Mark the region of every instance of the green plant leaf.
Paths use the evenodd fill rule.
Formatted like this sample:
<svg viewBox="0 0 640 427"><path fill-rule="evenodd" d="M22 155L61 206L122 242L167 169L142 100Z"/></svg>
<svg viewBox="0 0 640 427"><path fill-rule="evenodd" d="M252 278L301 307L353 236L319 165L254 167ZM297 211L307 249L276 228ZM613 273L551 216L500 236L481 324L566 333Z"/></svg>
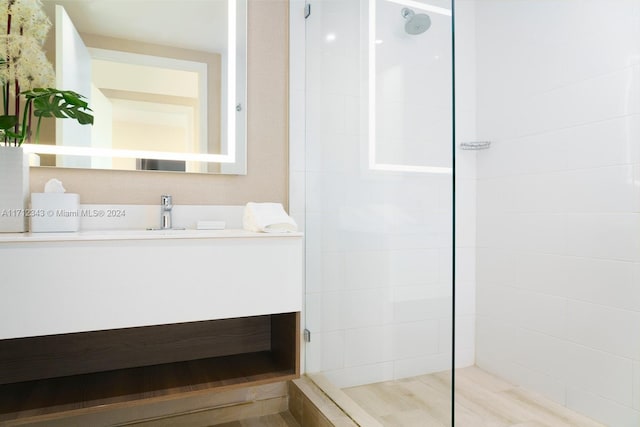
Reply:
<svg viewBox="0 0 640 427"><path fill-rule="evenodd" d="M0 129L5 131L14 127L18 121L17 116L13 115L4 115L0 116Z"/></svg>
<svg viewBox="0 0 640 427"><path fill-rule="evenodd" d="M52 88L36 88L29 91L23 92L28 101L33 101L34 116L40 118L45 117L68 118L74 119L82 125L89 124L93 124L93 115L89 114L91 110L83 96L73 91L65 91Z"/></svg>

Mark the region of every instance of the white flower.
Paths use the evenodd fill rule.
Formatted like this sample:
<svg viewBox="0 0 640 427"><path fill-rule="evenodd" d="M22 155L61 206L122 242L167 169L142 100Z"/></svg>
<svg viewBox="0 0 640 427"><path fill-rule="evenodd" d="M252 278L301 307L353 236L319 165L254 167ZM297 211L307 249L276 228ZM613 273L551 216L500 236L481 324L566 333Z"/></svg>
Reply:
<svg viewBox="0 0 640 427"><path fill-rule="evenodd" d="M51 26L51 22L43 11L40 0L0 0L0 33L4 34L8 34L8 28L9 20L7 19L10 14L11 18L11 34L20 34L34 38L41 43L43 43Z"/></svg>
<svg viewBox="0 0 640 427"><path fill-rule="evenodd" d="M51 26L51 22L43 11L40 0L0 0L0 81L5 82L17 81L21 90L27 90L38 87L50 87L54 85L55 77L53 68L47 59L42 49L46 36ZM15 96L15 85L10 85L11 95Z"/></svg>

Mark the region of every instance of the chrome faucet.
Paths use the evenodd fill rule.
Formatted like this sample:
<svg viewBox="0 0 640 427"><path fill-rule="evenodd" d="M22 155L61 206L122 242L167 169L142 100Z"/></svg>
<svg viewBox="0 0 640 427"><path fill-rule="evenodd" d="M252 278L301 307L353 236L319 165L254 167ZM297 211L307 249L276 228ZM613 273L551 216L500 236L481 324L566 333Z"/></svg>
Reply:
<svg viewBox="0 0 640 427"><path fill-rule="evenodd" d="M173 207L172 202L172 196L168 195L161 195L161 229L172 229L172 214L171 212Z"/></svg>

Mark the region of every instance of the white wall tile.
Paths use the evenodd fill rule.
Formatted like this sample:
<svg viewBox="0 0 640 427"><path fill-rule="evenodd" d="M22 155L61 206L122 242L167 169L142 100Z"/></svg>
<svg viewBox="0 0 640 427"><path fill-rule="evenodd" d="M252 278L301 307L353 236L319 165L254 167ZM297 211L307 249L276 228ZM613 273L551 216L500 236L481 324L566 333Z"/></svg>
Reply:
<svg viewBox="0 0 640 427"><path fill-rule="evenodd" d="M317 334L312 334L311 343L313 343L317 340L319 340L320 351L314 352L320 355L321 359L321 371L340 369L345 367L345 354L346 348L345 335L345 331L341 330L340 331L336 331Z"/></svg>
<svg viewBox="0 0 640 427"><path fill-rule="evenodd" d="M476 244L476 206L477 202L476 197L476 179L457 179L456 184L456 238L456 246L473 248Z"/></svg>
<svg viewBox="0 0 640 427"><path fill-rule="evenodd" d="M517 336L512 344L516 347L515 356L512 361L515 364L525 367L533 372L537 372L553 378L557 381L562 383L566 382L568 357L567 354L566 341L546 334L520 328Z"/></svg>
<svg viewBox="0 0 640 427"><path fill-rule="evenodd" d="M305 344L304 349L304 371L308 373L317 373L321 372L325 369L323 365L322 354L324 350L323 340L321 334L317 334L317 335L313 337L313 341Z"/></svg>
<svg viewBox="0 0 640 427"><path fill-rule="evenodd" d="M304 215L305 209L305 172L291 172L289 180L289 214L300 214Z"/></svg>
<svg viewBox="0 0 640 427"><path fill-rule="evenodd" d="M517 199L519 189L516 182L512 179L506 179L500 177L498 178L487 178L478 181L477 188L477 206L478 212L486 213L495 212L515 212L517 208Z"/></svg>
<svg viewBox="0 0 640 427"><path fill-rule="evenodd" d="M457 281L455 282L456 289L456 314L463 316L468 315L475 315L476 311L476 281L471 282Z"/></svg>
<svg viewBox="0 0 640 427"><path fill-rule="evenodd" d="M438 327L439 323L438 320L430 319L417 322L401 323L393 325L393 341L394 359L399 359L410 358L434 354L438 352L439 331Z"/></svg>
<svg viewBox="0 0 640 427"><path fill-rule="evenodd" d="M345 290L346 270L346 254L343 252L325 252L320 255L322 262L322 289L326 291Z"/></svg>
<svg viewBox="0 0 640 427"><path fill-rule="evenodd" d="M385 362L377 364L366 365L323 372L327 379L338 388L342 388L374 383L385 381L392 379L394 371L393 362Z"/></svg>
<svg viewBox="0 0 640 427"><path fill-rule="evenodd" d="M396 330L390 325L383 325L374 327L351 329L345 330L345 342L344 359L345 367L349 367L373 364L392 360L394 356L396 340Z"/></svg>
<svg viewBox="0 0 640 427"><path fill-rule="evenodd" d="M458 247L456 250L455 264L456 274L456 282L474 283L476 274L476 252L475 248L462 248ZM447 259L447 264L450 264L450 259ZM444 265L450 270L450 265Z"/></svg>
<svg viewBox="0 0 640 427"><path fill-rule="evenodd" d="M538 252L561 255L567 253L567 217L563 214L522 214L513 215L512 222L506 230L499 229L493 230L498 233L505 233L511 231L511 227L515 228L512 237L515 241L512 247L524 250Z"/></svg>
<svg viewBox="0 0 640 427"><path fill-rule="evenodd" d="M596 304L574 301L568 301L568 338L572 341L596 349L635 360L640 360L640 313L636 312L608 307Z"/></svg>
<svg viewBox="0 0 640 427"><path fill-rule="evenodd" d="M334 94L342 96L358 96L360 89L359 85L360 73L359 63L360 59L359 56L348 54L337 54L333 51L325 51L322 58L320 74L322 81L321 85L322 89L325 94ZM336 40L335 42L327 45L335 46L343 43L343 40ZM335 36L339 37L347 32Z"/></svg>
<svg viewBox="0 0 640 427"><path fill-rule="evenodd" d="M476 279L479 283L477 293L481 287L495 285L512 286L516 283L517 275L516 263L517 255L514 250L507 250L491 248L485 248L479 247L477 250L477 257L476 270L477 274Z"/></svg>
<svg viewBox="0 0 640 427"><path fill-rule="evenodd" d="M475 343L475 316L469 315L456 315L456 335L455 339L456 345L456 355L458 355L458 352L462 353L462 350L465 349L473 348L473 346L469 346L469 343Z"/></svg>
<svg viewBox="0 0 640 427"><path fill-rule="evenodd" d="M566 296L566 290L569 279L569 273L567 267L568 257L559 255L525 252L516 252L516 280L513 286L530 291L559 296Z"/></svg>
<svg viewBox="0 0 640 427"><path fill-rule="evenodd" d="M554 214L561 213L566 211L570 192L573 188L570 188L564 175L560 173L546 173L542 174L534 174L517 176L510 179L516 189L515 196L514 211L525 213L539 213L541 214L550 213Z"/></svg>
<svg viewBox="0 0 640 427"><path fill-rule="evenodd" d="M518 290L509 286L496 286L485 284L478 287L476 294L477 306L476 310L478 315L489 316L494 319L506 322L513 321L517 315L517 304L519 292Z"/></svg>
<svg viewBox="0 0 640 427"><path fill-rule="evenodd" d="M444 353L398 360L394 360L394 378L404 378L417 376L435 372L440 372L451 369L451 353Z"/></svg>
<svg viewBox="0 0 640 427"><path fill-rule="evenodd" d="M632 192L632 206L631 211L635 213L640 213L640 164L635 164L632 168L632 175L631 179L633 187Z"/></svg>
<svg viewBox="0 0 640 427"><path fill-rule="evenodd" d="M515 308L517 313L515 317L516 321L521 327L553 336L559 338L566 338L567 332L567 301L565 298L542 294L536 292L522 291L518 291L516 294Z"/></svg>
<svg viewBox="0 0 640 427"><path fill-rule="evenodd" d="M337 55L342 54L349 54L355 52L359 48L358 41L359 32L357 31L360 18L360 6L358 1L354 0L347 0L340 2L322 2L322 37L319 38L322 43L323 51L332 53ZM324 37L331 32L336 35L335 42L329 41Z"/></svg>
<svg viewBox="0 0 640 427"><path fill-rule="evenodd" d="M456 347L456 357L455 362L456 368L462 368L476 365L475 350L475 346L469 346L466 342L464 346Z"/></svg>
<svg viewBox="0 0 640 427"><path fill-rule="evenodd" d="M640 215L640 138L640 26L640 3L629 1L610 3L588 0L580 3L488 0L476 4L477 89L477 136L493 142L491 149L477 153L477 281L476 364L557 400L573 407L610 425L638 425L638 375L633 368L640 351L640 321L638 307L640 300ZM616 17L616 25L592 25L604 17ZM543 32L535 31L540 20L547 23ZM578 6L583 19L574 22Z"/></svg>
<svg viewBox="0 0 640 427"><path fill-rule="evenodd" d="M479 68L486 64L487 77L491 77L491 61L496 59L488 54L499 48L503 53L504 74L511 79L504 80L505 91L513 86L521 79L529 84L517 88L519 93L535 93L551 87L563 86L574 81L596 76L637 63L638 37L637 19L638 15L637 5L631 1L617 2L613 8L609 3L590 1L580 4L582 19L577 23L573 18L576 14L572 3L523 1L515 2L487 1L477 8L477 32L484 42L478 45ZM497 85L502 77L501 69L496 67L494 79L488 81ZM596 24L606 17L611 18L616 27ZM538 23L547 19L547 24L544 32L540 33ZM568 25L573 31L565 31ZM553 16L553 21L548 20L548 16Z"/></svg>
<svg viewBox="0 0 640 427"><path fill-rule="evenodd" d="M563 257L563 265L558 268L566 280L562 287L564 295L571 299L575 299L621 309L640 311L640 271L637 264L627 262L604 259L572 257Z"/></svg>
<svg viewBox="0 0 640 427"><path fill-rule="evenodd" d="M345 261L344 265L345 273L345 287L352 289L373 288L385 287L389 284L390 272L390 253L386 251L349 251L345 253Z"/></svg>
<svg viewBox="0 0 640 427"><path fill-rule="evenodd" d="M483 112L484 108L478 110L479 119L478 126L480 134L484 129L487 124L494 135L494 139L507 139L533 135L542 132L546 132L626 115L638 114L640 110L640 99L628 98L628 93L637 93L640 67L634 66L586 80L572 82L568 85L531 95L513 93L500 95L496 86L491 88L492 98L487 112ZM487 99L488 93L478 99ZM529 120L533 116L537 120ZM503 80L503 86L508 87ZM559 110L563 114L557 114Z"/></svg>
<svg viewBox="0 0 640 427"><path fill-rule="evenodd" d="M519 146L511 142L514 140L501 140L491 133L483 137L477 137L481 140L491 141L490 149L476 152L477 166L477 177L479 181L491 178L501 177L518 174L518 170L514 164L515 157L518 153ZM478 119L478 126L485 121Z"/></svg>
<svg viewBox="0 0 640 427"><path fill-rule="evenodd" d="M552 91L535 100L540 107L539 113L545 112L542 119L542 128L546 130L578 125L611 118L640 113L640 99L630 99L629 94L638 93L639 88L640 66L635 66L611 72L611 73L581 81L577 81L575 84ZM554 115L550 106L564 108L564 115Z"/></svg>
<svg viewBox="0 0 640 427"><path fill-rule="evenodd" d="M321 163L325 172L333 173L348 174L352 172L354 167L359 162L360 150L358 137L350 135L338 133L329 133L322 139L321 156Z"/></svg>
<svg viewBox="0 0 640 427"><path fill-rule="evenodd" d="M632 306L632 309L638 311L637 307L640 302L640 295L638 295L637 283L640 283L640 263L633 263L633 278L632 283L630 286L632 290L630 294L630 298Z"/></svg>
<svg viewBox="0 0 640 427"><path fill-rule="evenodd" d="M465 179L475 180L477 173L477 159L478 151L474 150L462 150L459 145L464 142L472 142L477 140L475 125L475 108L471 111L464 110L460 113L457 113L456 122L456 149L455 153L456 179L467 180Z"/></svg>
<svg viewBox="0 0 640 427"><path fill-rule="evenodd" d="M567 138L558 132L546 132L520 138L504 140L504 143L509 146L510 150L519 154L515 157L512 157L509 164L511 168L510 172L514 174L542 174L566 170L568 158L571 154L568 150L567 145Z"/></svg>
<svg viewBox="0 0 640 427"><path fill-rule="evenodd" d="M634 205L634 196L637 195L633 177L633 169L631 165L587 169L565 172L557 179L564 183L566 192L564 195L567 202L566 208L568 212L578 212L582 213L595 212L632 212Z"/></svg>
<svg viewBox="0 0 640 427"><path fill-rule="evenodd" d="M640 361L634 361L633 366L633 408L640 411Z"/></svg>
<svg viewBox="0 0 640 427"><path fill-rule="evenodd" d="M325 291L321 294L322 304L321 331L335 331L344 329L342 322L342 312L344 309L344 305L343 300L344 292L340 291L330 292ZM305 297L309 300L310 294Z"/></svg>
<svg viewBox="0 0 640 427"><path fill-rule="evenodd" d="M565 393L565 384L557 377L531 369L527 366L511 361L504 364L498 371L501 377L510 382L526 389L540 394L560 404L565 404L566 400Z"/></svg>
<svg viewBox="0 0 640 427"><path fill-rule="evenodd" d="M318 213L322 211L322 204L323 202L321 197L323 193L323 175L320 173L315 173L307 172L304 183L305 187L304 189L306 208L307 213Z"/></svg>
<svg viewBox="0 0 640 427"><path fill-rule="evenodd" d="M322 255L318 250L308 246L305 252L305 293L310 294L321 292L323 289L323 278Z"/></svg>
<svg viewBox="0 0 640 427"><path fill-rule="evenodd" d="M322 215L317 213L311 213L307 211L305 218L305 251L315 251L315 253L321 253L322 249L322 239L321 241L322 234L323 222Z"/></svg>
<svg viewBox="0 0 640 427"><path fill-rule="evenodd" d="M588 416L609 426L624 427L634 427L640 424L640 411L633 410L632 408L619 404L611 400L602 397L596 394L590 393L578 388L569 387L566 392L568 408Z"/></svg>
<svg viewBox="0 0 640 427"><path fill-rule="evenodd" d="M452 312L451 301L451 288L449 284L440 284L436 285L428 286L423 285L402 287L394 287L392 290L393 318L394 322L412 322L429 319L434 319L450 317Z"/></svg>
<svg viewBox="0 0 640 427"><path fill-rule="evenodd" d="M567 343L567 352L566 379L568 386L582 389L588 392L593 393L614 401L622 405L630 407L633 405L633 365L631 360L576 344Z"/></svg>
<svg viewBox="0 0 640 427"><path fill-rule="evenodd" d="M315 333L319 333L323 331L323 323L322 319L324 314L322 305L323 301L322 294L316 293L312 294L307 294L305 301L305 323L304 327Z"/></svg>
<svg viewBox="0 0 640 427"><path fill-rule="evenodd" d="M517 214L497 212L485 212L479 208L477 222L477 244L479 248L483 248L504 249L518 247L519 239L518 233L520 232Z"/></svg>
<svg viewBox="0 0 640 427"><path fill-rule="evenodd" d="M491 372L498 373L502 372L502 367L509 363L513 363L518 350L515 345L519 332L519 330L513 325L497 318L492 318L488 315L478 314L476 317L476 362L478 366Z"/></svg>
<svg viewBox="0 0 640 427"><path fill-rule="evenodd" d="M322 155L322 151L324 136L320 131L321 126L316 119L307 119L305 140L304 157L303 161L305 169L307 173L318 172L322 170L322 163L323 159ZM310 104L306 111L307 117L312 116L316 108L318 107L312 106L313 101L308 99L307 103ZM312 96L307 92L307 98Z"/></svg>
<svg viewBox="0 0 640 427"><path fill-rule="evenodd" d="M581 257L604 258L629 261L638 261L640 257L640 215L627 213L611 214L601 214L591 213L579 214L567 215L567 254Z"/></svg>
<svg viewBox="0 0 640 427"><path fill-rule="evenodd" d="M604 121L585 124L585 125L559 131L559 136L566 141L568 156L567 169L577 169L638 163L640 158L639 147L637 142L640 138L640 118L636 115L631 115Z"/></svg>
<svg viewBox="0 0 640 427"><path fill-rule="evenodd" d="M342 329L360 328L370 326L382 325L389 322L392 318L392 313L390 301L390 292L383 288L378 289L368 289L352 291L336 292L324 292L322 301L323 319L323 330L328 331Z"/></svg>
<svg viewBox="0 0 640 427"><path fill-rule="evenodd" d="M439 252L436 250L411 250L409 251L392 251L388 253L388 262L389 268L388 273L387 282L393 286L404 286L421 284L428 285L438 283L439 277ZM367 268L371 269L372 265Z"/></svg>

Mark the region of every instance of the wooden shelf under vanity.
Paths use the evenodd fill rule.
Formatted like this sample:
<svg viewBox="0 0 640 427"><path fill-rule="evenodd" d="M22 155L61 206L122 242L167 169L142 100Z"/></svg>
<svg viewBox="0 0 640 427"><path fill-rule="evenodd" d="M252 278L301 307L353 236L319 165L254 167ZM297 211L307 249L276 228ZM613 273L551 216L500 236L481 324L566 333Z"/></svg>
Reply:
<svg viewBox="0 0 640 427"><path fill-rule="evenodd" d="M299 376L300 341L299 312L250 317L47 336L0 340L0 425L13 421L57 419L66 415L167 400L214 391L293 379Z"/></svg>

